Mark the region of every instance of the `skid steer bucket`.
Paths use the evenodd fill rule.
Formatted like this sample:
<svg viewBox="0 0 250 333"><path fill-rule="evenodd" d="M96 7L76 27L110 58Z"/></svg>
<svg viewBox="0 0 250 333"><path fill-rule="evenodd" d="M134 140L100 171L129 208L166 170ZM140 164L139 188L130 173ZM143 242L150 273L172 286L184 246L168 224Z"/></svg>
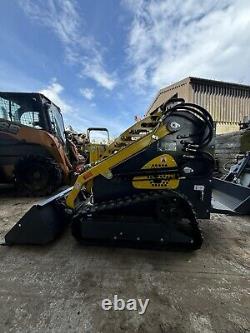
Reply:
<svg viewBox="0 0 250 333"><path fill-rule="evenodd" d="M6 245L31 244L36 245L40 245L48 243L54 240L58 236L62 233L69 221L69 216L65 212L60 202L69 192L72 188L69 188L47 199L32 206L30 210L23 216L5 236L5 241Z"/></svg>
<svg viewBox="0 0 250 333"><path fill-rule="evenodd" d="M250 188L238 184L215 178L213 180L212 204L212 212L228 214L235 215L233 214L244 215L250 215Z"/></svg>

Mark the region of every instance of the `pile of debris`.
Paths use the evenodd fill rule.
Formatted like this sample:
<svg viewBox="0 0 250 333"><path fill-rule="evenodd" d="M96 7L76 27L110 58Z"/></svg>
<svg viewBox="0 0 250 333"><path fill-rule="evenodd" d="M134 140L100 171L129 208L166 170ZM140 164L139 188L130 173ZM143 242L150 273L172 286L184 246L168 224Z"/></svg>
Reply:
<svg viewBox="0 0 250 333"><path fill-rule="evenodd" d="M72 127L73 126L68 126L65 131L68 139L74 144L77 149L78 152L83 156L85 156L85 148L86 144L89 144L89 140L87 137L86 133L79 133L75 131Z"/></svg>
<svg viewBox="0 0 250 333"><path fill-rule="evenodd" d="M229 133L222 134L216 135L215 144L215 157L218 162L218 168L220 173L223 174L227 173L232 165L236 164L238 159L243 157L250 149L250 126L247 126L247 123L242 123L241 130Z"/></svg>

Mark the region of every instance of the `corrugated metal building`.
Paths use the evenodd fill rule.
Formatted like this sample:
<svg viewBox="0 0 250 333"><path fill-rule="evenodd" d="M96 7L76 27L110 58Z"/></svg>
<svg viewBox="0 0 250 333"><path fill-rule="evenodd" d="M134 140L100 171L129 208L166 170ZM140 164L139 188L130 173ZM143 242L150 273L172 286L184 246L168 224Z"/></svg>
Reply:
<svg viewBox="0 0 250 333"><path fill-rule="evenodd" d="M242 122L245 116L250 116L250 86L225 82L192 77L189 77L160 90L147 113L151 113L171 97L176 96L184 98L186 102L195 103L207 109L211 114L216 124L216 133L224 133L233 131L239 129L239 123Z"/></svg>

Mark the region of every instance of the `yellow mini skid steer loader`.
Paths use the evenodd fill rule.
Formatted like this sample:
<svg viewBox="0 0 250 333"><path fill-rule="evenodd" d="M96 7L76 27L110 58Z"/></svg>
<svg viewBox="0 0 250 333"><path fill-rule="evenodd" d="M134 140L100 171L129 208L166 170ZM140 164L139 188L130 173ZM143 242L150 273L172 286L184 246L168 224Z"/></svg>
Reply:
<svg viewBox="0 0 250 333"><path fill-rule="evenodd" d="M124 244L128 246L143 246L161 248L176 246L182 246L192 249L199 249L202 243L202 236L198 226L197 219L206 219L210 217L211 206L212 176L214 161L211 151L213 135L213 121L209 113L200 106L185 102L181 99L173 99L165 103L152 114L147 116L129 128L116 139L97 154L88 169L79 175L73 187L32 207L24 216L8 233L5 238L6 244L44 244L52 240L63 230L65 225L70 224L74 237L83 244Z"/></svg>

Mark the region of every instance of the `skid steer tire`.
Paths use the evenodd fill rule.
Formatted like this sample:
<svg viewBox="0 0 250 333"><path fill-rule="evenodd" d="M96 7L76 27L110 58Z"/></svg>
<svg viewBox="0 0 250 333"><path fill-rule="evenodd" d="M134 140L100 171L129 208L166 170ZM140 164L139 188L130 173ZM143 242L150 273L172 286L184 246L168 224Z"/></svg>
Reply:
<svg viewBox="0 0 250 333"><path fill-rule="evenodd" d="M48 195L55 191L62 183L62 170L53 158L40 156L29 155L31 156L26 156L18 161L15 167L14 173L15 177L16 184L19 194L26 196L43 196Z"/></svg>

